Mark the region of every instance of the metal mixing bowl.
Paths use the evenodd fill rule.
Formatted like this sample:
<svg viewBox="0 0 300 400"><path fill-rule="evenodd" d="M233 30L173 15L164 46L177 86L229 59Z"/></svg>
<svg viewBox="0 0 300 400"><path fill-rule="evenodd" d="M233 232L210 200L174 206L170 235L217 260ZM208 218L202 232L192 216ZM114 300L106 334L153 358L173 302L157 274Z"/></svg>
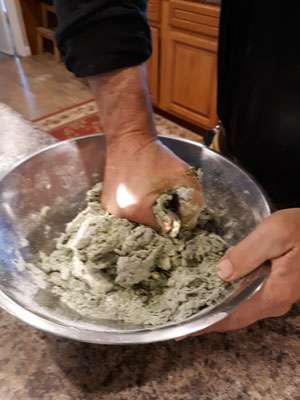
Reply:
<svg viewBox="0 0 300 400"><path fill-rule="evenodd" d="M54 247L54 240L64 229L66 222L70 221L84 206L86 192L93 184L102 179L105 154L105 144L103 135L92 135L58 143L35 154L19 164L0 181L0 306L18 318L35 327L54 334L87 342L109 344L134 344L161 341L187 335L203 329L224 318L238 305L259 289L268 271L268 266L263 266L241 281L233 291L221 304L203 310L181 323L172 323L159 327L132 326L127 324L107 320L95 321L81 318L62 304L58 300L43 284L37 271L33 276L24 266L24 260L36 265L39 251L50 252ZM203 186L207 204L210 208L224 214L219 218L218 225L219 233L231 245L237 243L265 217L270 214L270 207L262 192L253 179L238 167L220 155L195 142L167 137L160 137L164 144L191 165L203 170Z"/></svg>

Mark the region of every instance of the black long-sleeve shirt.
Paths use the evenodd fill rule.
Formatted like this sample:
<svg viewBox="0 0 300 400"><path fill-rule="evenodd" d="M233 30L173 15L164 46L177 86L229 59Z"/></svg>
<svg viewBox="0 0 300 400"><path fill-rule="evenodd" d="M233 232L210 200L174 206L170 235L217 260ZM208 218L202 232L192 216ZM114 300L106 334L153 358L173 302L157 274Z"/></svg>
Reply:
<svg viewBox="0 0 300 400"><path fill-rule="evenodd" d="M231 153L247 170L251 172L267 191L274 201L285 206L300 206L300 41L298 37L298 21L300 13L300 3L289 0L268 1L254 0L223 0L219 40L218 97L218 114L225 128L227 144ZM113 0L57 0L56 4L59 23L57 34L57 41L67 67L78 76L94 75L118 68L136 65L146 60L151 54L151 41L146 15L146 0L117 1Z"/></svg>
<svg viewBox="0 0 300 400"><path fill-rule="evenodd" d="M58 18L57 43L66 65L78 78L106 72L119 68L137 65L148 59L151 54L151 37L146 15L147 0L131 0L127 1L117 0L56 0L56 10Z"/></svg>

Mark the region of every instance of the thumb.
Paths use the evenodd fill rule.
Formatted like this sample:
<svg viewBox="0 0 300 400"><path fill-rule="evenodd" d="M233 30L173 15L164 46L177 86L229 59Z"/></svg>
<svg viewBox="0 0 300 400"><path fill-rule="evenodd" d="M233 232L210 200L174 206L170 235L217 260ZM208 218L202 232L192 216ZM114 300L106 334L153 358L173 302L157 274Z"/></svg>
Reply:
<svg viewBox="0 0 300 400"><path fill-rule="evenodd" d="M289 230L287 225L279 213L275 213L264 221L257 227L244 239L237 245L229 249L225 255L220 261L217 267L218 269L218 274L223 280L230 281L244 276L257 268L266 261L280 256L289 251L292 247L292 243L290 239Z"/></svg>

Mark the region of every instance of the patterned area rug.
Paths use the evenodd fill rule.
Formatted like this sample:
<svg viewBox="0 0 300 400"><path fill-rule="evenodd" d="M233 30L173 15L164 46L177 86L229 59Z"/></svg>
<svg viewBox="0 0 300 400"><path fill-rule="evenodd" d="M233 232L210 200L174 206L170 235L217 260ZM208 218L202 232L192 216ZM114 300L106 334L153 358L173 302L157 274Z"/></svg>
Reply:
<svg viewBox="0 0 300 400"><path fill-rule="evenodd" d="M37 120L33 121L36 126L42 130L47 132L57 139L59 140L63 140L75 137L97 133L102 131L101 124L97 111L96 103L93 99L84 103L79 104L56 113L45 116ZM177 136L203 143L203 138L199 135L159 115L155 114L155 121L159 134L166 135Z"/></svg>

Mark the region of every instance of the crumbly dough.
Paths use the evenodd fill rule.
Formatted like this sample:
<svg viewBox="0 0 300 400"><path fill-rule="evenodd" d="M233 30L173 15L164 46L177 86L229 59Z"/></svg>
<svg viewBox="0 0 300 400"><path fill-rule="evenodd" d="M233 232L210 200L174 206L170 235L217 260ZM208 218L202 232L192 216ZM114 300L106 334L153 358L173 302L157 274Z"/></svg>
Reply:
<svg viewBox="0 0 300 400"><path fill-rule="evenodd" d="M60 297L61 301L83 316L95 319L119 320L136 325L161 325L171 321L181 321L207 306L215 304L228 293L228 285L219 279L216 273L216 263L226 250L226 245L220 237L213 232L213 217L207 209L202 210L196 228L191 231L177 231L177 237L162 236L151 228L133 223L127 220L114 217L103 210L99 201L101 188L100 183L87 193L87 208L79 213L75 219L67 225L65 232L57 240L56 249L49 255L42 254L40 267L46 272L48 281L51 285L51 290ZM160 198L155 207L155 213L164 215L165 200L170 200L170 193ZM187 192L181 190L177 194Z"/></svg>

